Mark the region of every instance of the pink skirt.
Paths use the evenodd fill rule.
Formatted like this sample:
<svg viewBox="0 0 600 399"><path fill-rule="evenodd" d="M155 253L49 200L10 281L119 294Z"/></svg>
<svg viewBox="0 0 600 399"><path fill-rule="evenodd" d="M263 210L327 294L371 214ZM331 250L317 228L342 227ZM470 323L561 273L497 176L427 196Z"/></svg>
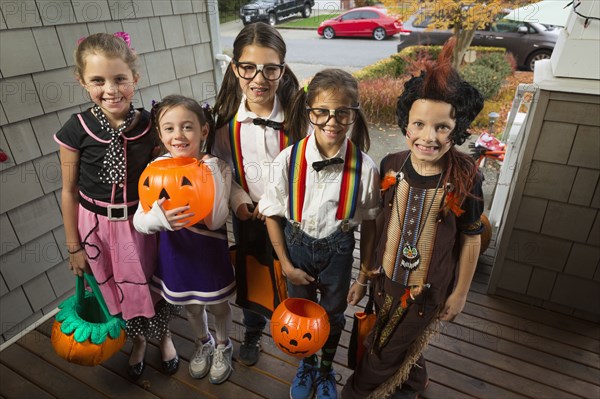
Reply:
<svg viewBox="0 0 600 399"><path fill-rule="evenodd" d="M78 212L78 226L80 238L84 245L90 267L98 283L110 313L114 315L121 313L124 320L128 320L140 316L149 318L155 315L154 304L160 300L159 296L150 290L149 282L156 269L157 235L147 235L137 232L132 223L133 215L129 215L128 221L109 221L107 217L93 213L80 205ZM106 206L106 202L94 200L97 205ZM80 193L83 197L92 202L90 198ZM127 203L131 205L136 203Z"/></svg>

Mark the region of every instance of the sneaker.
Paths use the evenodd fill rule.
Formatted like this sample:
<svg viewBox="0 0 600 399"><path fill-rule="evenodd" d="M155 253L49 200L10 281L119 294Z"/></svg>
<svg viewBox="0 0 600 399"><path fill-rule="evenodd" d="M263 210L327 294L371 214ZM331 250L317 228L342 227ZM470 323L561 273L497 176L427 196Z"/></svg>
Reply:
<svg viewBox="0 0 600 399"><path fill-rule="evenodd" d="M302 360L300 364L290 389L290 399L308 399L312 397L315 389L315 381L317 377L318 371L317 367L306 363Z"/></svg>
<svg viewBox="0 0 600 399"><path fill-rule="evenodd" d="M337 399L337 390L335 374L336 373L332 370L324 373L319 372L319 375L316 381L316 399Z"/></svg>
<svg viewBox="0 0 600 399"><path fill-rule="evenodd" d="M233 347L231 341L227 345L223 344L219 344L216 348L214 352L209 374L209 379L212 384L221 384L227 380L233 371L232 362Z"/></svg>
<svg viewBox="0 0 600 399"><path fill-rule="evenodd" d="M209 333L209 339L205 344L196 339L196 349L192 358L189 364L189 372L192 378L199 379L205 377L208 373L211 367L211 362L214 350L214 341L211 335Z"/></svg>
<svg viewBox="0 0 600 399"><path fill-rule="evenodd" d="M246 331L243 343L241 344L240 349L239 361L243 364L247 366L252 366L256 364L259 358L261 348L260 346L260 342L262 335L262 331L250 332Z"/></svg>

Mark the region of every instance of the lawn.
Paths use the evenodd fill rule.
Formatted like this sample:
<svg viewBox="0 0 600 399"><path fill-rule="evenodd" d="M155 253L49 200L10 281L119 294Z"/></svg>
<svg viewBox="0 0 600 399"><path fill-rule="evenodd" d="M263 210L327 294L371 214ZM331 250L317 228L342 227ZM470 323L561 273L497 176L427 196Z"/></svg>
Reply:
<svg viewBox="0 0 600 399"><path fill-rule="evenodd" d="M328 19L334 18L340 14L338 13L333 13L321 14L317 11L312 14L310 18L301 18L292 20L288 22L277 25L278 27L282 27L315 29L317 29L320 23Z"/></svg>

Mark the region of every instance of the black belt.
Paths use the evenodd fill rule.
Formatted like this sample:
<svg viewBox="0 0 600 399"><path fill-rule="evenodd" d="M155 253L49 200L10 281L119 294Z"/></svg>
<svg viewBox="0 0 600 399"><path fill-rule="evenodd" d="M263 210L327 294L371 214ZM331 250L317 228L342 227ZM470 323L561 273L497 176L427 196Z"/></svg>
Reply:
<svg viewBox="0 0 600 399"><path fill-rule="evenodd" d="M138 206L137 204L128 206L124 204L113 204L106 206L95 204L91 202L80 196L79 200L82 207L96 214L107 217L109 220L116 221L120 221L127 220L129 215L133 215L136 211Z"/></svg>

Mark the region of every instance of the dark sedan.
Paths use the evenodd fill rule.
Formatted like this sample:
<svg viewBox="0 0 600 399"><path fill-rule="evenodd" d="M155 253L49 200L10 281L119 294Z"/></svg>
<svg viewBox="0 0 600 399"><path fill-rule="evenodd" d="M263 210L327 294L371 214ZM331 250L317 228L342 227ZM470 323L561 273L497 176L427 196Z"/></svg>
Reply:
<svg viewBox="0 0 600 399"><path fill-rule="evenodd" d="M502 19L490 25L489 29L476 31L471 46L478 46L501 47L513 54L519 67L533 72L534 64L537 60L550 58L558 37L558 29L545 26L537 23L519 22L506 19ZM418 22L413 15L403 27L411 33L400 36L400 41L397 47L398 51L410 46L421 45L442 45L452 36L453 32L448 30L427 29L430 21L426 18Z"/></svg>

